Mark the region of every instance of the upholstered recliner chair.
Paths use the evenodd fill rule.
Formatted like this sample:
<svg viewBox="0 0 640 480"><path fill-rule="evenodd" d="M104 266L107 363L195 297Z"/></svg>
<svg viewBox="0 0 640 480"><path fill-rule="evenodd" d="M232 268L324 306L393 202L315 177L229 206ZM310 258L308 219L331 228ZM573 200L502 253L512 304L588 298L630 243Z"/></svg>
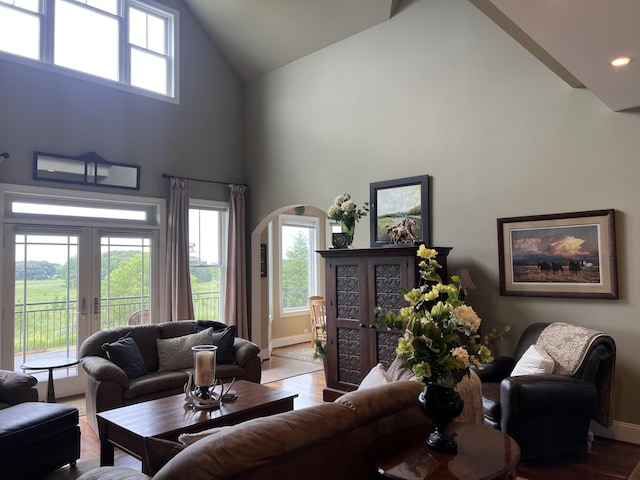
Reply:
<svg viewBox="0 0 640 480"><path fill-rule="evenodd" d="M589 449L589 427L591 418L606 426L611 426L610 402L616 350L614 340L609 336L597 331L563 323L535 323L526 328L518 342L513 357L500 357L477 372L482 382L484 423L510 435L520 446L522 459L576 452L586 457Z"/></svg>

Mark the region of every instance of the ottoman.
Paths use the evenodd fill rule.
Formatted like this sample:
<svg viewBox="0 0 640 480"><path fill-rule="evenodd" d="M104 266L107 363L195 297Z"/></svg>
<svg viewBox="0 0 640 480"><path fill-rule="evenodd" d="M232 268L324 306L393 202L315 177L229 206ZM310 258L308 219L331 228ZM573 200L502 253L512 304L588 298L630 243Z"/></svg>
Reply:
<svg viewBox="0 0 640 480"><path fill-rule="evenodd" d="M78 409L61 404L34 402L25 402L0 410L0 474L3 478L12 479L35 478L40 474L52 471L66 464L75 465L76 460L80 457L80 434Z"/></svg>

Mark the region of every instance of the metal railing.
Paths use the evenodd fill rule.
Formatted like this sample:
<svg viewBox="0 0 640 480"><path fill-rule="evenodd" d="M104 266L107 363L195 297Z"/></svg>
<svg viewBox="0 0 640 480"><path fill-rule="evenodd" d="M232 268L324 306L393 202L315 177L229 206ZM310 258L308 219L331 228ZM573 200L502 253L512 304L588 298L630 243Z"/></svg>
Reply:
<svg viewBox="0 0 640 480"><path fill-rule="evenodd" d="M15 331L14 351L16 355L22 356L53 351L75 351L77 343L77 333L78 303L76 299L67 301L40 302L24 304L15 304ZM149 297L113 297L102 300L102 315L101 328L105 329L127 325L129 316L136 311L149 308ZM219 304L220 296L219 292L193 292L193 298L195 318L205 320L219 320Z"/></svg>

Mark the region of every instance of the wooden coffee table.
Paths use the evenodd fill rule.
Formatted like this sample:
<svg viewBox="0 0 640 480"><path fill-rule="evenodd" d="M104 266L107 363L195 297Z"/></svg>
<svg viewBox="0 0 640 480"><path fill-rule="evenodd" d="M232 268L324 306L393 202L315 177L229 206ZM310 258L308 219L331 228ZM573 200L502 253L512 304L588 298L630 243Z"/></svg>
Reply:
<svg viewBox="0 0 640 480"><path fill-rule="evenodd" d="M142 461L142 472L148 473L144 452L144 437L155 437L176 441L179 434L197 432L210 428L237 424L250 419L267 416L292 410L294 398L299 395L278 389L246 381L236 381L232 388L237 392L237 398L232 401L223 402L220 408L212 410L196 410L185 405L184 394L181 394L101 412L97 414L100 442L100 466L114 465L114 446Z"/></svg>
<svg viewBox="0 0 640 480"><path fill-rule="evenodd" d="M520 456L519 446L512 438L502 432L486 426L458 423L452 423L449 427L449 433L457 439L458 452L454 454L437 452L427 447L426 440L433 427L426 426L406 428L384 437L375 442L370 452L370 456L378 473L384 478L407 480L471 480L484 479L515 480L517 476L517 468Z"/></svg>

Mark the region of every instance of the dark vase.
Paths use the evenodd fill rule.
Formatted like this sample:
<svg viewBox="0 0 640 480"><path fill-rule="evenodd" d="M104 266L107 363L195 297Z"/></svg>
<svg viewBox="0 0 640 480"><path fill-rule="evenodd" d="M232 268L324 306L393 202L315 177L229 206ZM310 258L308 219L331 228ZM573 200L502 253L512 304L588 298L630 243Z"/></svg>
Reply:
<svg viewBox="0 0 640 480"><path fill-rule="evenodd" d="M447 429L449 424L458 416L462 413L464 403L462 398L454 388L448 388L433 384L425 383L424 389L420 394L418 399L422 412L431 419L434 425L434 430L429 436L426 442L427 446L438 451L450 453L457 453L457 444L454 438L447 434Z"/></svg>

